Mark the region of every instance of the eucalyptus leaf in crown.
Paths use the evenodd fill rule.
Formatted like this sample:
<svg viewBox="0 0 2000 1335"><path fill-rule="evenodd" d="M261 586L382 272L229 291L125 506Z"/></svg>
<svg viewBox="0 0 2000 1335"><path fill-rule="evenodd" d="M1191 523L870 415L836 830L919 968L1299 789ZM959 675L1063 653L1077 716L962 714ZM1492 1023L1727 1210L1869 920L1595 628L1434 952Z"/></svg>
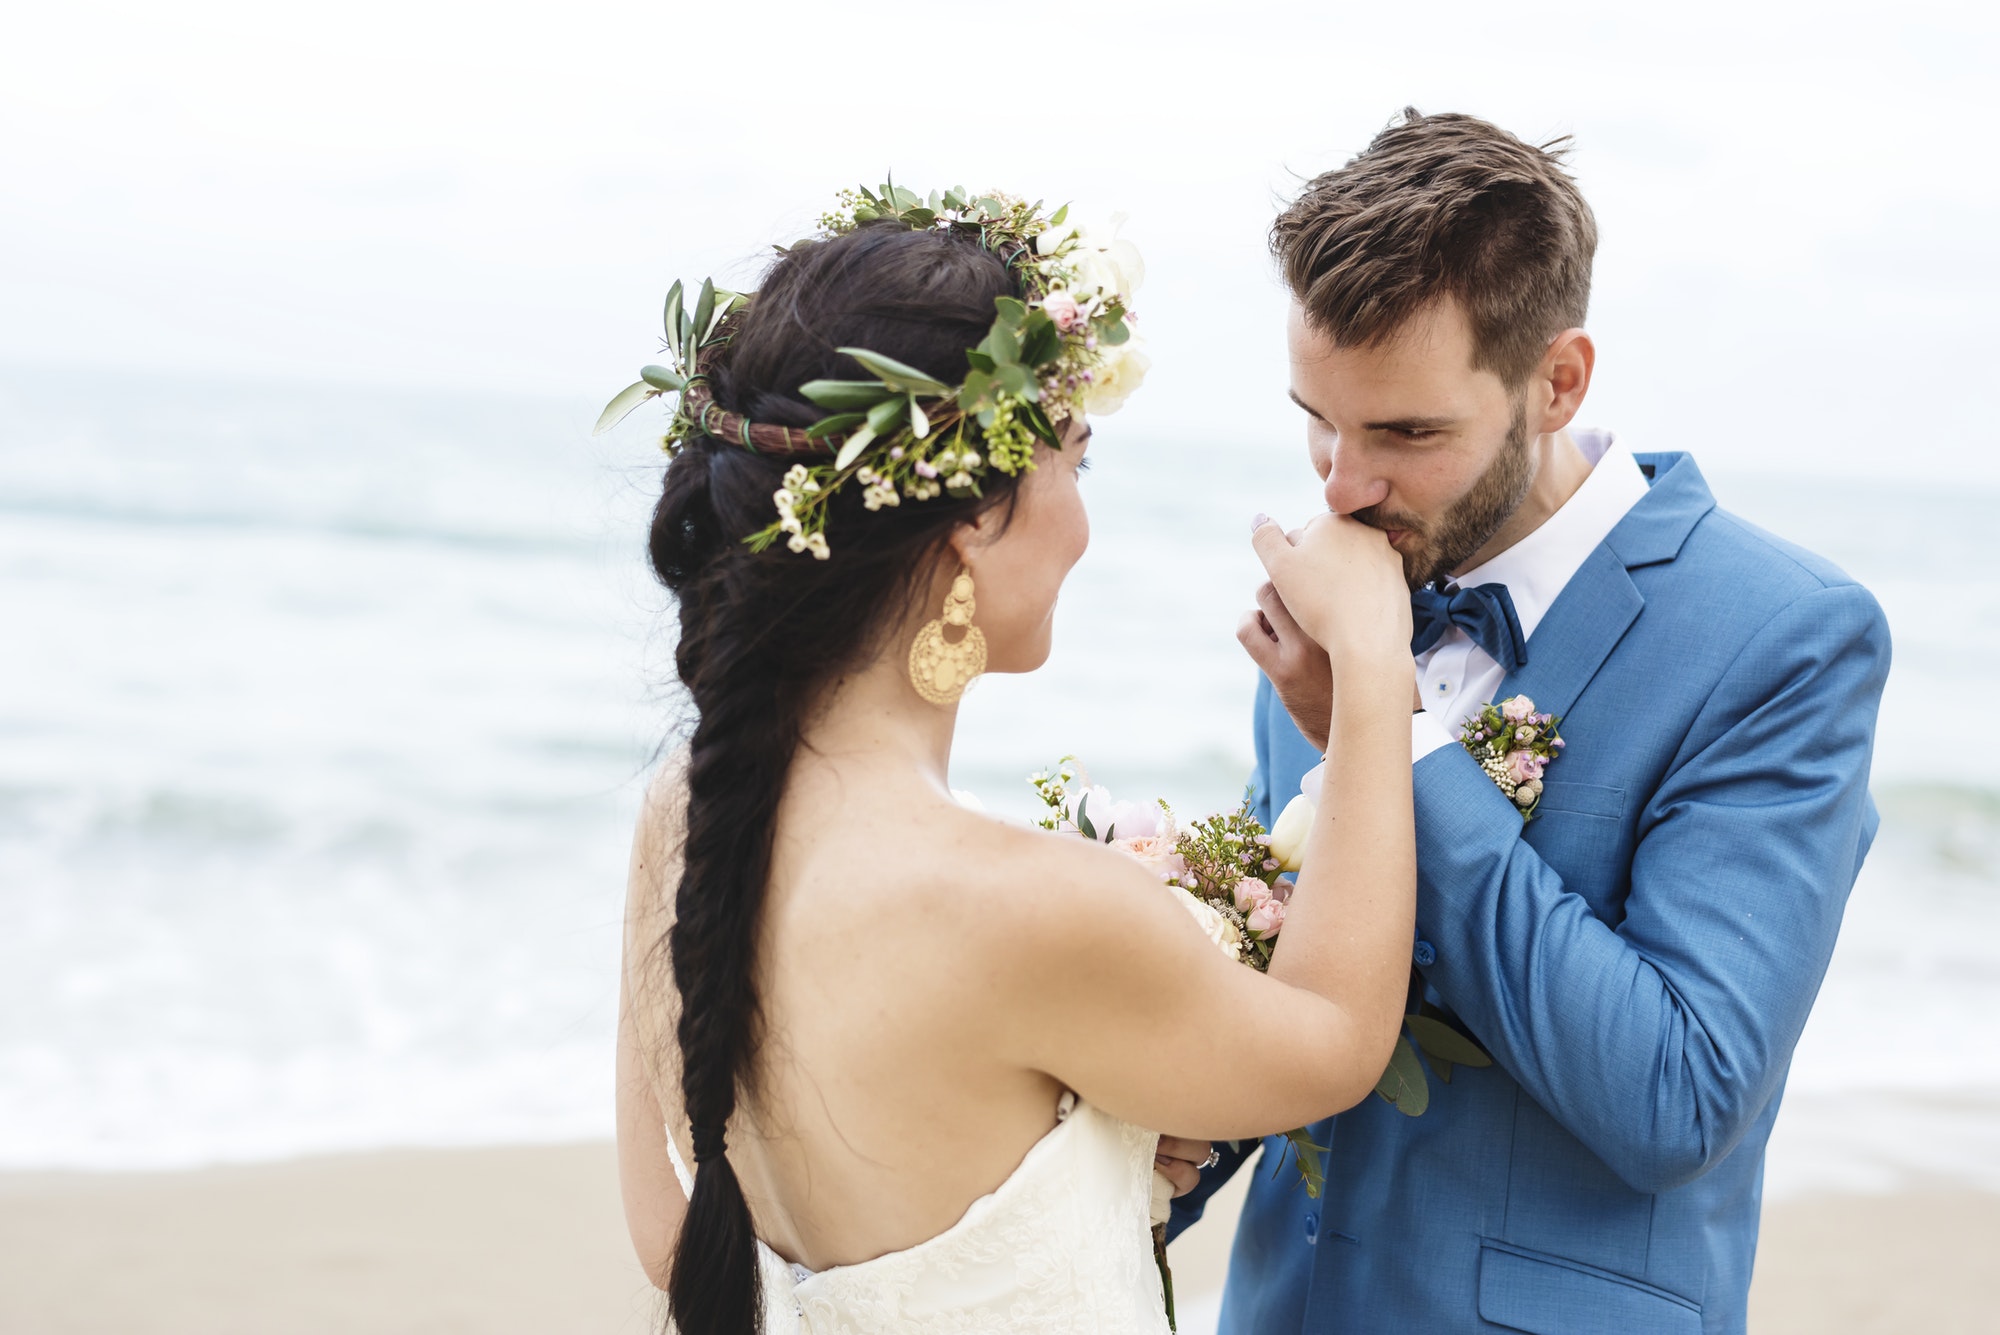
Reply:
<svg viewBox="0 0 2000 1335"><path fill-rule="evenodd" d="M830 557L825 531L831 498L850 482L860 486L867 511L946 496L977 496L990 470L1013 476L1034 468L1036 445L1059 448L1064 424L1081 413L1109 414L1138 386L1150 364L1136 337L1130 302L1145 273L1136 247L1116 236L1120 215L1105 234L1069 222L1067 205L1050 214L1003 193L973 195L960 188L922 196L892 183L840 193L835 209L819 218L821 241L879 222L970 233L1019 275L1025 299L998 297L994 321L979 345L968 350L964 379L949 385L875 351L844 346L869 379L810 381L797 391L828 414L805 430L749 422L715 404L705 385L710 358L727 343L754 294L729 292L705 281L691 311L678 281L667 295L665 345L673 366L650 365L606 407L595 428L602 433L650 398L680 396L661 445L671 454L698 432L760 452L797 459L774 494L775 521L744 540L757 552L783 539L791 552Z"/></svg>

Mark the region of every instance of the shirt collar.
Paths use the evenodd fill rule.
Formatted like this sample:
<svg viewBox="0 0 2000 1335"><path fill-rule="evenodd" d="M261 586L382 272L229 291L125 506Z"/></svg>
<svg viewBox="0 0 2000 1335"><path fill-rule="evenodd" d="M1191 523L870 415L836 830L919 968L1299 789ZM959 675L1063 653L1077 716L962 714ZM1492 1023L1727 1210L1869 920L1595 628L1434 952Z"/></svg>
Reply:
<svg viewBox="0 0 2000 1335"><path fill-rule="evenodd" d="M1630 451L1607 430L1580 427L1570 435L1593 469L1575 493L1534 531L1454 582L1461 588L1499 582L1508 588L1524 636L1531 636L1545 613L1588 557L1647 490L1646 481Z"/></svg>

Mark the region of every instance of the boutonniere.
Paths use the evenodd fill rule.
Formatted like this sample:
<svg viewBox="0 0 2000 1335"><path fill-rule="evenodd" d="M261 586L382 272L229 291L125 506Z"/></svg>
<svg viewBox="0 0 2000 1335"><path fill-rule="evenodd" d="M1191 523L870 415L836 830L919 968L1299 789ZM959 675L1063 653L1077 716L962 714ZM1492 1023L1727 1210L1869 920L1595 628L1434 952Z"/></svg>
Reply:
<svg viewBox="0 0 2000 1335"><path fill-rule="evenodd" d="M1551 714L1537 712L1533 701L1523 694L1486 706L1462 724L1461 743L1505 795L1517 806L1524 821L1533 818L1543 791L1542 773L1560 754L1566 744L1557 731L1560 720Z"/></svg>

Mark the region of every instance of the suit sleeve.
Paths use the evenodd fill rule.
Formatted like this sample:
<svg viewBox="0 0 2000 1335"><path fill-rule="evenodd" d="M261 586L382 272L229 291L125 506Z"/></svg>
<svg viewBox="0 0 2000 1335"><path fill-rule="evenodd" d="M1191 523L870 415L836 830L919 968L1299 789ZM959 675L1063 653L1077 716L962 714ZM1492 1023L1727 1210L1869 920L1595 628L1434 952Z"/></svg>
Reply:
<svg viewBox="0 0 2000 1335"><path fill-rule="evenodd" d="M1271 785L1271 749L1270 722L1272 711L1280 707L1269 679L1260 673L1253 706L1253 742L1255 762L1249 782L1249 793L1253 814L1268 830L1274 815Z"/></svg>
<svg viewBox="0 0 2000 1335"><path fill-rule="evenodd" d="M1876 716L1890 657L1887 623L1866 590L1850 585L1817 589L1781 611L1750 641L1713 690L1659 789L1642 810L1623 921L1600 920L1523 838L1517 813L1460 747L1436 752L1416 766L1420 933L1436 950L1428 981L1532 1097L1638 1192L1660 1192L1696 1179L1730 1151L1775 1095L1830 960L1847 898L1875 827L1867 783ZM1618 745L1615 735L1569 740L1571 748Z"/></svg>

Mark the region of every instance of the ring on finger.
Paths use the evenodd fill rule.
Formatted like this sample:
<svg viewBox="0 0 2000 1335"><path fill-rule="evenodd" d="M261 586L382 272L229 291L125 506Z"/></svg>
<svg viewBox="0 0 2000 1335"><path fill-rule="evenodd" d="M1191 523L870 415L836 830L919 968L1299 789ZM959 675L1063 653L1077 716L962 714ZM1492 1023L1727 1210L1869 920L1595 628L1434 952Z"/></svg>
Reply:
<svg viewBox="0 0 2000 1335"><path fill-rule="evenodd" d="M1218 1148L1212 1145L1209 1154L1199 1165L1199 1169L1204 1171L1216 1167L1220 1161L1220 1152Z"/></svg>

